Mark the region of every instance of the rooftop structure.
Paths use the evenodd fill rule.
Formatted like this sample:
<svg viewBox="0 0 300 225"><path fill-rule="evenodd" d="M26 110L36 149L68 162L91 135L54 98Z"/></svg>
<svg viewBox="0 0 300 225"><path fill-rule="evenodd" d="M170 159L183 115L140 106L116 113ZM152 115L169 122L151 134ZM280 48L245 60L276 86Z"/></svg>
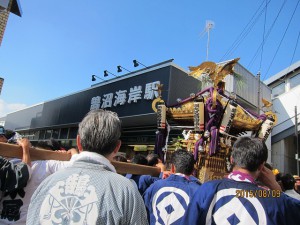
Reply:
<svg viewBox="0 0 300 225"><path fill-rule="evenodd" d="M0 0L0 47L1 45L6 27L10 12L16 15L21 17L22 13L22 12L19 1L17 0Z"/></svg>

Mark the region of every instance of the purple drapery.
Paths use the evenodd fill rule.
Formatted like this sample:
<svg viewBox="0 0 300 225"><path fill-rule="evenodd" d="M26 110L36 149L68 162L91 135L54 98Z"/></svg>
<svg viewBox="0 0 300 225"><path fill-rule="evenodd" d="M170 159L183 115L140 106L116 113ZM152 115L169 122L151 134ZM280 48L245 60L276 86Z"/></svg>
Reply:
<svg viewBox="0 0 300 225"><path fill-rule="evenodd" d="M166 144L167 130L168 129L163 129L165 130L158 130L156 133L156 140L155 144L154 153L157 154L164 164L164 155L163 148L164 148Z"/></svg>
<svg viewBox="0 0 300 225"><path fill-rule="evenodd" d="M211 87L204 89L204 90L197 93L197 95L196 93L194 97L190 97L183 100L175 104L171 105L167 105L168 108L173 107L177 107L194 99L200 95L204 94L206 92L210 91L210 92L212 95L213 87Z"/></svg>
<svg viewBox="0 0 300 225"><path fill-rule="evenodd" d="M207 101L206 104L206 109L210 116L210 118L207 124L206 125L206 131L210 131L210 145L209 154L210 156L216 153L218 153L217 152L219 148L218 141L219 143L219 129L218 129L220 122L222 118L223 112L223 107L220 101L218 99L216 102L216 106L214 109L212 108L213 100L211 96Z"/></svg>

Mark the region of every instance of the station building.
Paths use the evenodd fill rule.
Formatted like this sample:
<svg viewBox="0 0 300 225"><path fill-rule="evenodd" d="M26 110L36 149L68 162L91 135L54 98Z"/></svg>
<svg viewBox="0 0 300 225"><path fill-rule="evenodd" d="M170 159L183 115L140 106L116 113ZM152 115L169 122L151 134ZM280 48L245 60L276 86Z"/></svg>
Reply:
<svg viewBox="0 0 300 225"><path fill-rule="evenodd" d="M198 93L203 88L201 82L188 75L188 72L177 65L171 59L166 61L104 81L102 81L84 90L55 99L31 106L22 110L10 113L5 118L0 118L0 122L4 125L6 129L15 131L28 138L32 142L54 138L67 148L76 146L76 137L79 123L90 110L102 108L116 112L122 121L123 130L121 138L122 142L122 147L121 151L129 152L133 150L138 151L146 151L153 150L157 128L157 118L156 113L153 109L153 100L160 95L157 85L163 85L161 95L166 104L170 105L189 97L193 93ZM253 111L257 110L258 92L263 97L269 100L271 99L271 90L262 82L259 90L257 78L241 65L237 63L234 70L243 77L243 85L239 85L234 75L228 75L225 79L226 84L225 87L227 94L235 93L238 102L244 107ZM172 137L178 137L182 131L173 131L168 141L172 141Z"/></svg>

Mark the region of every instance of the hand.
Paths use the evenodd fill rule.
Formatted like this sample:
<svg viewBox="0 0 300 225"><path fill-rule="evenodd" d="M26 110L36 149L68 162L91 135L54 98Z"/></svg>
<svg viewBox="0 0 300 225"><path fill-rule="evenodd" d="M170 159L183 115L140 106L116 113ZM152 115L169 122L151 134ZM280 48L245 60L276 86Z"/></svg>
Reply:
<svg viewBox="0 0 300 225"><path fill-rule="evenodd" d="M78 149L72 148L68 150L67 153L67 154L71 154L71 156L76 155L74 154L79 154L77 150Z"/></svg>
<svg viewBox="0 0 300 225"><path fill-rule="evenodd" d="M69 153L65 150L55 150L55 152L65 154Z"/></svg>
<svg viewBox="0 0 300 225"><path fill-rule="evenodd" d="M264 166L261 171L259 176L258 179L260 181L265 185L271 189L274 190L278 190L282 191L281 187L277 181L276 180L275 176L271 170Z"/></svg>
<svg viewBox="0 0 300 225"><path fill-rule="evenodd" d="M31 144L30 141L26 138L22 138L24 139L18 139L17 141L18 145L22 146L23 152L25 152L23 151L29 152L30 146L31 148Z"/></svg>
<svg viewBox="0 0 300 225"><path fill-rule="evenodd" d="M155 165L155 166L160 168L162 173L164 170L165 172L166 168L165 165L161 162L159 162L159 163Z"/></svg>
<svg viewBox="0 0 300 225"><path fill-rule="evenodd" d="M26 163L27 165L31 166L31 160L29 150L31 146L31 145L30 141L26 138L21 139L17 140L17 143L22 147L23 153L22 162Z"/></svg>

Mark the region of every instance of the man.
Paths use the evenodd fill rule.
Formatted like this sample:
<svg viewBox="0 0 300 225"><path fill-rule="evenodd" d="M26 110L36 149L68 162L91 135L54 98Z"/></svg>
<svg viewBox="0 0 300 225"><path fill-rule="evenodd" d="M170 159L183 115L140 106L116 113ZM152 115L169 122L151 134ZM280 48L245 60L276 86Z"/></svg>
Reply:
<svg viewBox="0 0 300 225"><path fill-rule="evenodd" d="M144 195L144 201L148 212L150 224L170 224L175 225L180 223L187 207L192 198L194 193L201 185L198 179L192 176L191 175L193 171L195 162L194 159L193 154L185 150L177 150L172 154L171 161L171 172L175 173L171 175L166 179L157 181L149 187L146 191Z"/></svg>
<svg viewBox="0 0 300 225"><path fill-rule="evenodd" d="M146 158L148 162L148 166L155 166L161 168L161 171L165 171L166 169L165 165L162 162L158 155L153 153L149 153L151 154L148 154Z"/></svg>
<svg viewBox="0 0 300 225"><path fill-rule="evenodd" d="M28 139L24 138L15 140L14 136L12 141L17 143L22 146L23 151L23 155L22 162L18 159L12 159L6 162L7 168L15 168L15 171L11 171L10 174L1 175L1 184L10 185L11 188L4 191L3 190L0 202L0 225L22 225L26 223L27 212L32 194L38 186L44 179L58 170L65 168L71 165L77 151L74 149L72 149L67 152L73 156L70 161L42 160L35 161L31 162L30 158L29 151L31 144ZM7 135L4 137L0 138L5 144L7 141ZM28 180L29 176L28 167L30 170L30 180ZM26 165L31 163L31 168ZM15 172L15 175L12 173Z"/></svg>
<svg viewBox="0 0 300 225"><path fill-rule="evenodd" d="M297 175L292 176L294 177L295 181L295 187L294 187L296 192L299 194L300 194L300 177Z"/></svg>
<svg viewBox="0 0 300 225"><path fill-rule="evenodd" d="M121 134L121 123L117 115L113 112L102 110L91 110L85 117L79 125L77 140L77 146L80 153L73 163L71 167L50 176L39 186L32 197L27 218L27 224L31 225L38 224L140 224L147 224L147 219L145 207L142 198L137 190L129 180L122 176L116 173L115 169L110 162L119 150L121 143L119 139Z"/></svg>
<svg viewBox="0 0 300 225"><path fill-rule="evenodd" d="M61 151L65 150L60 144L58 141L52 138L51 139L43 141L38 141L35 145L36 148L46 149L47 150L52 150L54 151L63 150Z"/></svg>
<svg viewBox="0 0 300 225"><path fill-rule="evenodd" d="M159 179L158 177L153 177L149 175L142 175L130 174L126 174L125 177L129 179L133 182L134 186L138 189L141 195L143 195L146 189L153 183ZM132 158L131 163L141 165L147 165L148 163L148 162L145 156L140 154L137 154Z"/></svg>
<svg viewBox="0 0 300 225"><path fill-rule="evenodd" d="M195 194L191 204L190 204L183 220L185 224L217 224L241 224L269 224L267 225L278 224L282 225L289 224L294 224L300 222L300 202L288 197L280 191L280 186L276 181L272 171L263 166L266 161L268 156L268 151L266 146L259 138L241 137L234 142L231 160L234 167L233 172L228 175L228 177L221 180L215 180L204 183L201 187ZM265 185L272 189L263 189L256 184L257 178Z"/></svg>
<svg viewBox="0 0 300 225"><path fill-rule="evenodd" d="M74 159L78 155L76 149L71 149L65 153L73 155L72 156L70 161L44 160L38 160L32 162L31 173L31 177L26 186L24 187L20 187L13 191L4 193L1 199L0 204L0 214L1 212L0 223L2 225L22 225L26 223L26 219L30 200L34 192L41 183L46 178L57 171L71 166ZM13 161L17 163L19 159L13 159ZM64 154L61 150L59 153Z"/></svg>
<svg viewBox="0 0 300 225"><path fill-rule="evenodd" d="M296 199L299 200L300 200L300 194L299 194L294 190L296 181L295 182L295 178L290 174L286 174L282 176L281 181L283 187L285 191L284 193L291 197Z"/></svg>
<svg viewBox="0 0 300 225"><path fill-rule="evenodd" d="M151 153L147 155L146 158L148 162L148 166L156 166L156 164L157 164L162 160L160 160L158 155L153 153Z"/></svg>
<svg viewBox="0 0 300 225"><path fill-rule="evenodd" d="M30 142L26 139L22 139L18 141L18 144L22 146L23 155L22 158L22 162L16 165L8 160L0 156L0 190L5 193L9 193L14 191L17 189L25 187L30 177L31 171L31 161L29 152L29 148ZM4 134L0 134L0 142L4 143L8 142Z"/></svg>

